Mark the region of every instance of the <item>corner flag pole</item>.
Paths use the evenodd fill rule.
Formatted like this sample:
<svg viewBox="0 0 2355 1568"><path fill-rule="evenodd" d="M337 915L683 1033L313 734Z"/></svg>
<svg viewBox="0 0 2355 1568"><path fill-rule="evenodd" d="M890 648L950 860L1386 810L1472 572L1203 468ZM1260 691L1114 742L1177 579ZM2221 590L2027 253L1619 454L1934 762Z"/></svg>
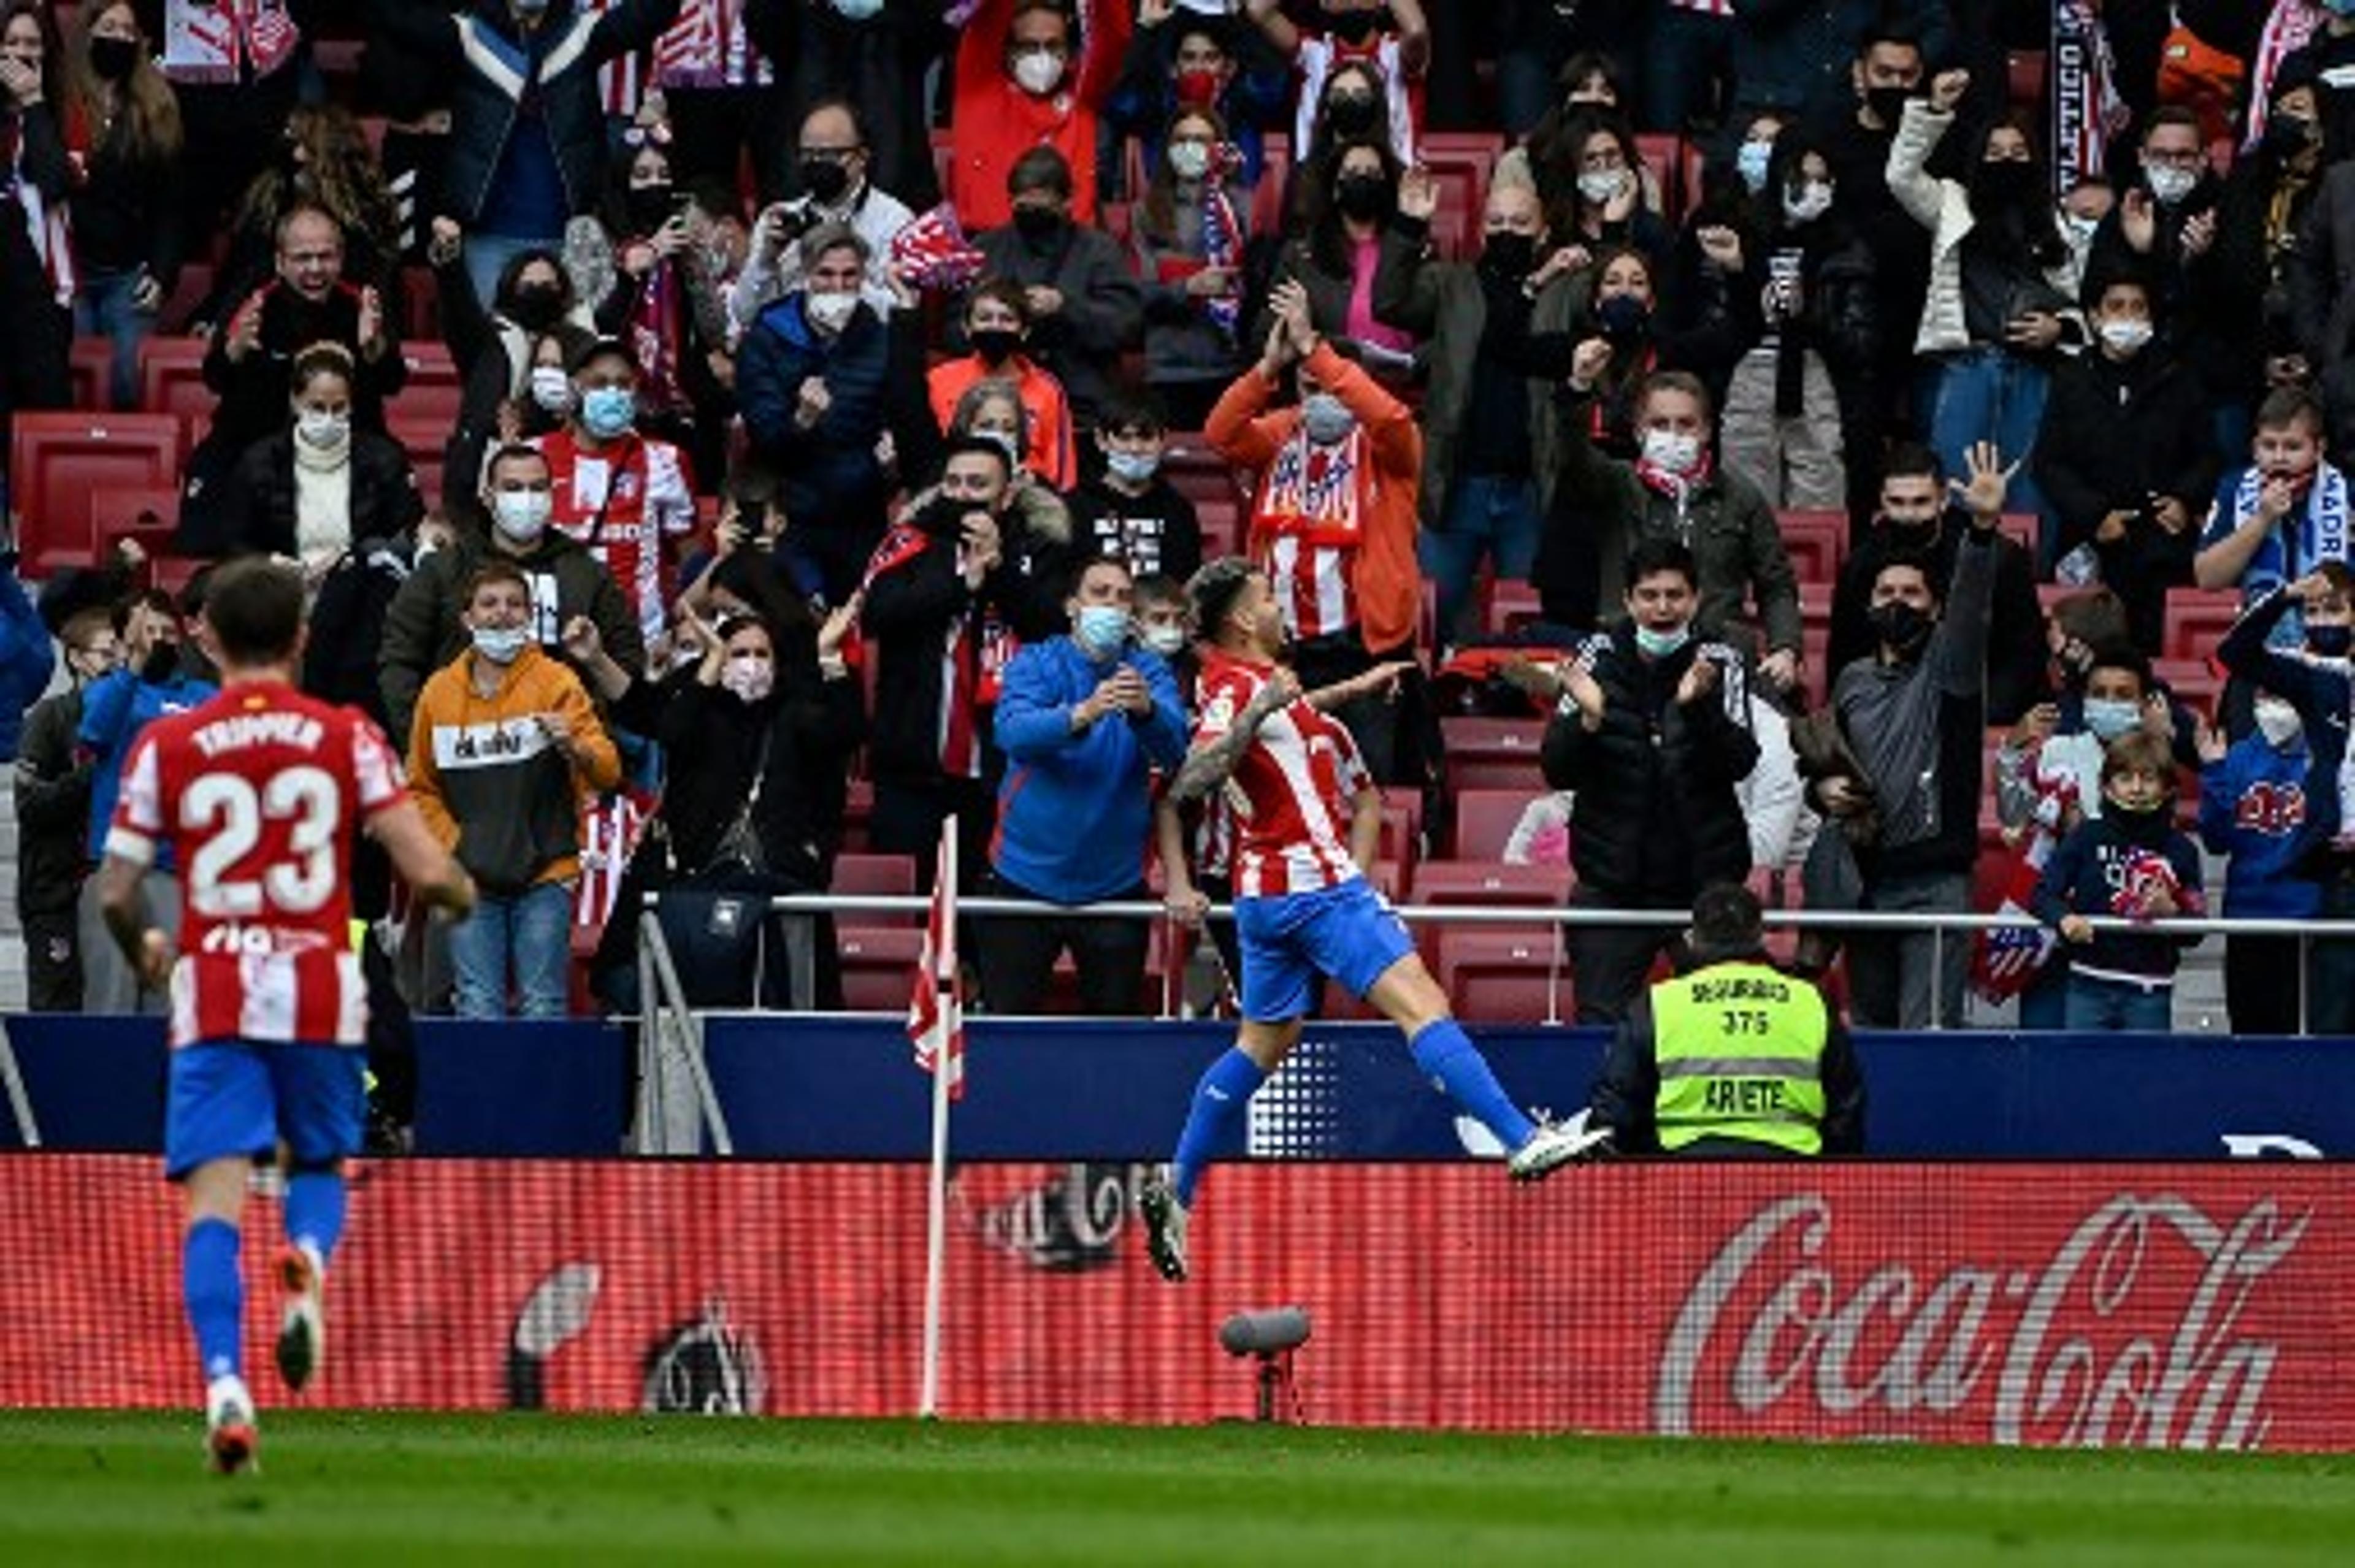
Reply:
<svg viewBox="0 0 2355 1568"><path fill-rule="evenodd" d="M942 912L940 938L934 946L933 985L943 1031L933 1059L927 1234L927 1262L919 1418L936 1419L939 1413L941 1348L944 1289L948 1136L953 1074L962 1070L954 1040L963 1026L957 1009L956 905L957 901L957 818L952 816L943 823L936 864L935 909Z"/></svg>

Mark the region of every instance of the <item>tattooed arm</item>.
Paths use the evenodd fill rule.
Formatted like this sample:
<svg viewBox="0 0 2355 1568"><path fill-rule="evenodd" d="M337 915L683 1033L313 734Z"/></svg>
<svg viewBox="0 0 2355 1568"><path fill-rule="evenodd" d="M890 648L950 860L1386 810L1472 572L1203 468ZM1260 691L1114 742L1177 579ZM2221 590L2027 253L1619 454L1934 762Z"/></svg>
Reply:
<svg viewBox="0 0 2355 1568"><path fill-rule="evenodd" d="M1257 691L1224 732L1198 743L1188 755L1167 791L1169 801L1182 803L1205 796L1231 775L1266 718L1301 694L1297 678L1288 670L1277 670Z"/></svg>

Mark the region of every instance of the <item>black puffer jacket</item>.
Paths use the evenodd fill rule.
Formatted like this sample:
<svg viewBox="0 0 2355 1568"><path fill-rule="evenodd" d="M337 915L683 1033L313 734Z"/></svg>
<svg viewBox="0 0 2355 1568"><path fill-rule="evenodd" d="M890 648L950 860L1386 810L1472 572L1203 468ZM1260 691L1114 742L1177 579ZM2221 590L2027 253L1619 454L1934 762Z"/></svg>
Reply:
<svg viewBox="0 0 2355 1568"><path fill-rule="evenodd" d="M1752 859L1748 829L1734 789L1759 760L1759 745L1747 725L1748 677L1738 655L1727 646L1692 642L1663 659L1648 660L1636 649L1633 623L1625 621L1585 643L1581 654L1604 695L1604 722L1590 733L1574 707L1566 704L1549 725L1540 756L1548 785L1575 792L1572 827L1572 862L1583 889L1613 899L1667 904L1687 901L1706 883L1746 878ZM1682 706L1674 700L1678 685L1698 656L1718 663L1721 677L1710 696Z"/></svg>
<svg viewBox="0 0 2355 1568"><path fill-rule="evenodd" d="M227 533L221 543L224 556L255 553L292 556L296 553L299 498L293 433L279 433L250 447L231 475L224 515ZM423 502L404 449L389 438L356 430L351 434L348 521L351 540L391 538L412 528L423 515Z"/></svg>

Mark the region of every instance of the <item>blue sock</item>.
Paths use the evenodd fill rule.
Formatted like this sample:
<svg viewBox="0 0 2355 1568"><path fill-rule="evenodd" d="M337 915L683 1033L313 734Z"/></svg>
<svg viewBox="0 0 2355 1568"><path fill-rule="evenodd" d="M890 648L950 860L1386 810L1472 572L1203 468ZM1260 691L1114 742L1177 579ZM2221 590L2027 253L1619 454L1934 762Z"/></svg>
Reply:
<svg viewBox="0 0 2355 1568"><path fill-rule="evenodd" d="M1213 1062L1199 1080L1172 1165L1172 1183L1178 1200L1189 1207L1212 1149L1225 1140L1242 1121L1249 1100L1264 1082L1267 1073L1238 1047L1230 1049Z"/></svg>
<svg viewBox="0 0 2355 1568"><path fill-rule="evenodd" d="M1508 1152L1518 1148L1535 1132L1535 1125L1507 1095L1477 1048L1454 1019L1443 1018L1428 1025L1409 1042L1415 1065L1496 1136Z"/></svg>
<svg viewBox="0 0 2355 1568"><path fill-rule="evenodd" d="M294 1170L288 1179L282 1214L283 1226L288 1242L298 1244L306 1243L315 1248L323 1263L331 1259L344 1225L346 1211L346 1186L339 1170Z"/></svg>
<svg viewBox="0 0 2355 1568"><path fill-rule="evenodd" d="M206 1381L226 1375L241 1375L241 1319L243 1291L240 1263L240 1236L236 1225L217 1218L200 1219L188 1228L184 1238L184 1297Z"/></svg>

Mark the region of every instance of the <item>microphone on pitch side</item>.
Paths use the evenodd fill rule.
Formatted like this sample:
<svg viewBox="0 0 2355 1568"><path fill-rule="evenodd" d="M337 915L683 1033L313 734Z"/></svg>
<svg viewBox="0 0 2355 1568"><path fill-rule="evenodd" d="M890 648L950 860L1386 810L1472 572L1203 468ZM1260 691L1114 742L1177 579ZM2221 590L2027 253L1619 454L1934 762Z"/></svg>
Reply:
<svg viewBox="0 0 2355 1568"><path fill-rule="evenodd" d="M1230 1316L1218 1330L1220 1346L1230 1356L1275 1356L1295 1349L1309 1339L1312 1328L1307 1309L1295 1306L1241 1311Z"/></svg>

